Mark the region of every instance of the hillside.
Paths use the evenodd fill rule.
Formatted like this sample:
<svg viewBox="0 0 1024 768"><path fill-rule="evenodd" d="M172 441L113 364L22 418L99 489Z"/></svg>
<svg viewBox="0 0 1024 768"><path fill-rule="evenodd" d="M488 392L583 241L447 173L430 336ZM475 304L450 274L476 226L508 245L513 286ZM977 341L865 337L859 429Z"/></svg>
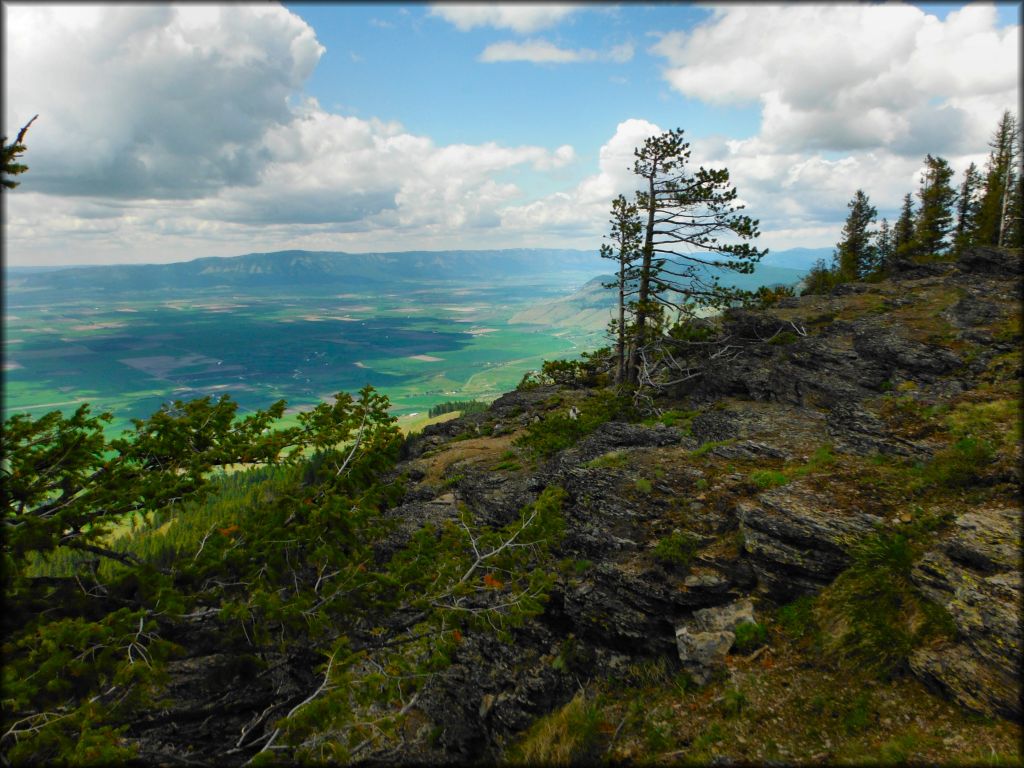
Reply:
<svg viewBox="0 0 1024 768"><path fill-rule="evenodd" d="M513 315L510 322L543 325L548 327L581 329L597 332L604 331L614 314L617 298L616 292L603 286L614 282L615 278L611 273L593 278L571 294L539 302ZM804 270L760 264L752 274L742 274L725 270L717 270L720 283L723 287L732 287L753 291L761 286L796 285L804 274Z"/></svg>
<svg viewBox="0 0 1024 768"><path fill-rule="evenodd" d="M654 396L643 410L594 381L525 385L480 412L428 427L403 441L395 464L384 470L384 453L360 452L356 472L344 473L355 450L329 451L286 469L238 473L214 487L211 498L130 532L117 546L165 568L159 600L197 590L188 605L171 603L145 626L128 615L128 654L158 630L178 651L165 650L159 697L120 708L120 698L86 731L95 742L135 752L144 762L244 764L257 755L283 762L335 760L382 763L621 762L1020 764L1021 756L1020 658L1021 634L1020 253L978 248L953 263L910 265L884 281L845 283L828 295L784 299L770 309L729 311L699 345L677 351L701 372ZM110 596L129 601L152 588L129 570L127 582L111 581ZM348 416L346 436L392 446L393 433L362 432L365 414ZM710 343L735 354L707 355Z"/></svg>

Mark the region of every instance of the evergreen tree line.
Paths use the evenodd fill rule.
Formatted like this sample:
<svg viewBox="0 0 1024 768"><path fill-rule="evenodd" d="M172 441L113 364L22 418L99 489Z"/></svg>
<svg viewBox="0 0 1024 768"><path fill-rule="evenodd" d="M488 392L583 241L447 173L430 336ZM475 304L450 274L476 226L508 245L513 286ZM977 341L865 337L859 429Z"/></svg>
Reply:
<svg viewBox="0 0 1024 768"><path fill-rule="evenodd" d="M483 412L488 409L488 404L483 402L472 400L467 401L463 400L457 400L455 401L446 401L435 405L430 408L428 414L432 418L446 413L455 412L460 412L464 414Z"/></svg>
<svg viewBox="0 0 1024 768"><path fill-rule="evenodd" d="M805 279L804 293L826 293L840 283L861 279L877 279L895 272L900 265L957 255L967 248L978 246L1024 247L1020 127L1011 111L1005 111L989 144L990 152L983 172L972 162L965 171L959 186L953 187L954 172L944 158L927 154L915 205L910 193L905 194L898 219L892 225L885 217L876 225L877 211L863 190L858 189L848 204L849 212L830 266L820 259Z"/></svg>

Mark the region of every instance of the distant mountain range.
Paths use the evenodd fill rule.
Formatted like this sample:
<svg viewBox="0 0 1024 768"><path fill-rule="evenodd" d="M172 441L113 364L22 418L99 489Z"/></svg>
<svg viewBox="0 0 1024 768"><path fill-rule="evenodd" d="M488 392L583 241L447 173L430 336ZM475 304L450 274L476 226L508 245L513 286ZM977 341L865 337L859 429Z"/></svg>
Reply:
<svg viewBox="0 0 1024 768"><path fill-rule="evenodd" d="M509 249L503 250L417 251L382 253L360 253L305 251L298 250L249 254L233 257L211 257L176 263L77 267L48 271L11 268L5 276L8 289L97 290L116 293L168 289L211 288L221 286L243 288L359 286L393 283L397 278L402 280L490 278L561 272L598 272L605 268L597 252L565 249Z"/></svg>
<svg viewBox="0 0 1024 768"><path fill-rule="evenodd" d="M294 250L227 257L210 257L175 263L70 267L64 268L8 267L4 276L7 290L85 290L115 293L224 287L255 288L352 286L370 288L403 280L496 279L565 272L595 274L609 270L609 261L601 259L596 251L568 249L505 249L356 253ZM769 254L758 268L758 280L785 282L792 276L776 279L763 270L783 268L806 271L818 257L831 253L832 249L794 249Z"/></svg>
<svg viewBox="0 0 1024 768"><path fill-rule="evenodd" d="M818 259L823 259L827 264L831 259L834 249L833 247L808 248L800 247L774 252L769 252L760 262L760 266L769 266L808 271Z"/></svg>

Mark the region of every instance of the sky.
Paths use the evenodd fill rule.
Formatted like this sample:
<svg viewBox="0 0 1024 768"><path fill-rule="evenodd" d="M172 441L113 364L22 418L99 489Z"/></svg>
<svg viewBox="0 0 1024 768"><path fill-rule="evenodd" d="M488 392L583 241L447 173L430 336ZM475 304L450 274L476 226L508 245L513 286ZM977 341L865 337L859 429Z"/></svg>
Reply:
<svg viewBox="0 0 1024 768"><path fill-rule="evenodd" d="M33 115L19 188L3 193L5 263L10 266L164 262L290 249L366 252L503 248L598 248L607 232L611 199L637 189L632 150L651 135L681 127L691 145L691 166L726 167L748 214L760 221L759 246L774 250L835 245L855 191L862 188L883 217L896 218L904 193L916 191L926 153L945 157L959 176L971 161L983 167L994 128L1005 109L1019 110L1020 4L542 4L120 4L100 5L3 2L3 134L11 138Z"/></svg>

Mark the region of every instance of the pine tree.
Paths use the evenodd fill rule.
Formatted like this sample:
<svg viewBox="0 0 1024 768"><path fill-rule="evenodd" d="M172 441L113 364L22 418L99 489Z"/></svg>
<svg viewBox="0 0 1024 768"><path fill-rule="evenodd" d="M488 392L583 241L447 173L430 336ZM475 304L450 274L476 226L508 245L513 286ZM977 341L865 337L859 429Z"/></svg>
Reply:
<svg viewBox="0 0 1024 768"><path fill-rule="evenodd" d="M907 193L904 197L900 215L893 229L893 261L886 265L887 271L892 267L895 261L907 258L911 250L914 228L915 214L911 194Z"/></svg>
<svg viewBox="0 0 1024 768"><path fill-rule="evenodd" d="M953 240L954 251L959 252L973 244L979 206L978 194L983 180L973 161L965 171L963 181L957 194L957 210L956 225Z"/></svg>
<svg viewBox="0 0 1024 768"><path fill-rule="evenodd" d="M856 280L872 271L875 263L876 253L872 236L868 229L873 222L877 212L876 208L870 204L868 196L859 188L848 205L850 211L842 232L842 239L836 246L838 272L841 280L846 281Z"/></svg>
<svg viewBox="0 0 1024 768"><path fill-rule="evenodd" d="M870 269L871 274L885 273L891 266L895 255L895 242L893 229L889 224L887 218L883 218L875 235L875 260Z"/></svg>
<svg viewBox="0 0 1024 768"><path fill-rule="evenodd" d="M634 264L640 254L640 238L642 226L636 205L628 202L624 196L620 195L612 203L609 238L613 243L601 245L600 253L602 257L615 260L618 268L616 282L604 286L616 288L618 293L617 308L617 320L613 326L616 344L615 352L616 366L615 384L620 384L624 380L626 352L626 296L630 293L629 285L634 276Z"/></svg>
<svg viewBox="0 0 1024 768"><path fill-rule="evenodd" d="M746 243L722 243L718 238L726 237L750 240L758 236L758 221L737 212L744 206L736 204L737 190L729 184L729 171L701 168L694 172L686 168L691 152L680 128L647 139L635 152L634 173L643 180L645 188L637 192L637 207L645 219L642 258L638 273L638 293L634 348L631 352L628 368L628 379L636 383L639 369L639 351L649 340L651 321L660 316L662 307L681 311L691 302L704 306L723 307L742 295L741 291L721 287L709 268L724 268L748 274L766 252ZM682 298L678 303L669 298L670 292Z"/></svg>
<svg viewBox="0 0 1024 768"><path fill-rule="evenodd" d="M26 148L23 142L28 129L39 115L35 115L26 125L22 127L13 143L7 144L7 136L1 138L3 160L2 175L2 187L10 190L16 187L21 183L7 177L21 174L28 170L27 166L16 161Z"/></svg>
<svg viewBox="0 0 1024 768"><path fill-rule="evenodd" d="M1003 243L1006 247L1015 248L1024 248L1024 177L1019 173L1009 198L1007 209L1007 220Z"/></svg>
<svg viewBox="0 0 1024 768"><path fill-rule="evenodd" d="M1020 144L1016 119L1010 111L1005 111L990 144L991 150L986 167L985 183L978 210L975 243L982 245L1004 245L1006 233L1010 198L1020 172L1017 166Z"/></svg>
<svg viewBox="0 0 1024 768"><path fill-rule="evenodd" d="M956 194L950 185L953 173L946 160L938 156L934 157L929 154L925 160L925 170L918 193L921 204L915 224L912 245L913 255L927 257L942 254L948 245L947 238L952 227L952 208Z"/></svg>

